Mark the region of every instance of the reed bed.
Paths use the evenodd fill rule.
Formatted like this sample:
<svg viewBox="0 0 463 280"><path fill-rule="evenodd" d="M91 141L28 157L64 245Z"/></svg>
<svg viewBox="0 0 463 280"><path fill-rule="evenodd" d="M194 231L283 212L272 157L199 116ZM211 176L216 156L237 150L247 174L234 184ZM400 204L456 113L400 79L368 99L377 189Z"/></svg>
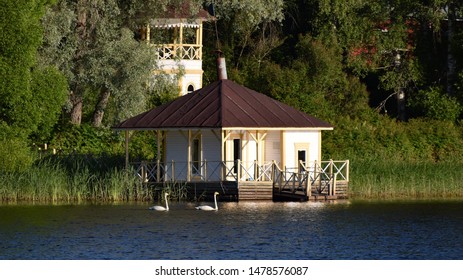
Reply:
<svg viewBox="0 0 463 280"><path fill-rule="evenodd" d="M98 202L142 201L151 200L156 197L163 199L153 188L144 187L133 171L124 169L118 163L112 166L104 165L97 167L87 164L88 162L74 159L70 162L43 161L24 172L0 172L0 202L61 202L76 203L89 201ZM457 198L463 198L463 183L462 178L463 163L441 162L422 162L357 160L353 159L351 163L349 190L349 197L363 199ZM187 200L187 186L180 184L165 185L163 192L169 192L171 200Z"/></svg>
<svg viewBox="0 0 463 280"><path fill-rule="evenodd" d="M377 161L351 161L351 180L349 184L350 198L375 199L425 198L463 198L463 182L461 176L463 168L463 163L440 162L436 163L432 162L409 162L403 161L399 162Z"/></svg>
<svg viewBox="0 0 463 280"><path fill-rule="evenodd" d="M6 172L0 173L0 201L7 202L19 202L23 201L32 202L63 202L76 203L88 201L106 202L147 200L151 198L149 191L142 188L141 183L132 173L121 168L114 168L103 171L90 170L86 165L81 165L72 170L57 164L46 163L35 166L24 172Z"/></svg>

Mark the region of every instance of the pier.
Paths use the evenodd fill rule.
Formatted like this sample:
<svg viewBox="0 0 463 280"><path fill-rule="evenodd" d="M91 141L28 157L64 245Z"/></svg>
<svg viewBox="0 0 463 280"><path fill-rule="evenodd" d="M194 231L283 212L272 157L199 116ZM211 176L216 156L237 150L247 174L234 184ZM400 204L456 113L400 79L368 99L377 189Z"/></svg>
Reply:
<svg viewBox="0 0 463 280"><path fill-rule="evenodd" d="M290 201L325 200L343 199L348 197L349 171L349 160L337 161L331 160L305 164L301 161L297 168L287 168L283 169L274 161L261 164L255 162L243 162L238 160L234 162L193 162L189 165L185 162L173 162L165 163L158 161L133 163L136 174L146 187L150 187L159 191L167 185L183 185L186 189L190 198L208 198L216 191L221 194L221 199L230 201L257 200ZM195 174L188 177L187 174Z"/></svg>

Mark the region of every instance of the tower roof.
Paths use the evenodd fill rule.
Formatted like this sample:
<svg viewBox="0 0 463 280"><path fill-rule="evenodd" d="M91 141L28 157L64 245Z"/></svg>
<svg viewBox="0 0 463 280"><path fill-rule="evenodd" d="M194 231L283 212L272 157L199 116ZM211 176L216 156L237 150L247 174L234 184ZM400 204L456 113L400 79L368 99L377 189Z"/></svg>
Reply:
<svg viewBox="0 0 463 280"><path fill-rule="evenodd" d="M184 1L182 4L174 6L172 5L168 6L166 11L151 21L152 25L159 28L166 28L179 27L181 23L185 27L198 28L200 22L210 20L214 18L206 10L202 9L196 10L198 11L193 11L191 7L190 1Z"/></svg>

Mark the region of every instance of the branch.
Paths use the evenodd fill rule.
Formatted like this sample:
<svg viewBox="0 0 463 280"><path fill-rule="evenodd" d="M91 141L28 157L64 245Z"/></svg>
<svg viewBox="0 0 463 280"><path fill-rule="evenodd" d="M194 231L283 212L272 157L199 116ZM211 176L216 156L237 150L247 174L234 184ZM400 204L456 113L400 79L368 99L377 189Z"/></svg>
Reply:
<svg viewBox="0 0 463 280"><path fill-rule="evenodd" d="M396 92L394 92L390 94L387 98L382 101L381 102L375 110L379 112L380 112L382 108L383 110L384 108L385 112L387 112L385 108L386 103L388 100L390 98L396 94Z"/></svg>

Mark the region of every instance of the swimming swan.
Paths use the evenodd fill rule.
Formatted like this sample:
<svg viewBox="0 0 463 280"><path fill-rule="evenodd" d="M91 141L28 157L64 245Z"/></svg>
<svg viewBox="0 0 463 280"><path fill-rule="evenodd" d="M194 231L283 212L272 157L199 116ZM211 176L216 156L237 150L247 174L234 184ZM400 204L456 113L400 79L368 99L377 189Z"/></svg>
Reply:
<svg viewBox="0 0 463 280"><path fill-rule="evenodd" d="M217 211L218 209L217 202L217 198L216 198L219 193L217 192L215 192L214 195L215 208L212 207L208 205L203 205L195 207L195 209L199 210L210 211Z"/></svg>
<svg viewBox="0 0 463 280"><path fill-rule="evenodd" d="M167 202L167 197L169 194L170 193L165 193L165 199L166 207L160 206L153 206L149 207L149 210L164 211L169 211L168 200Z"/></svg>

